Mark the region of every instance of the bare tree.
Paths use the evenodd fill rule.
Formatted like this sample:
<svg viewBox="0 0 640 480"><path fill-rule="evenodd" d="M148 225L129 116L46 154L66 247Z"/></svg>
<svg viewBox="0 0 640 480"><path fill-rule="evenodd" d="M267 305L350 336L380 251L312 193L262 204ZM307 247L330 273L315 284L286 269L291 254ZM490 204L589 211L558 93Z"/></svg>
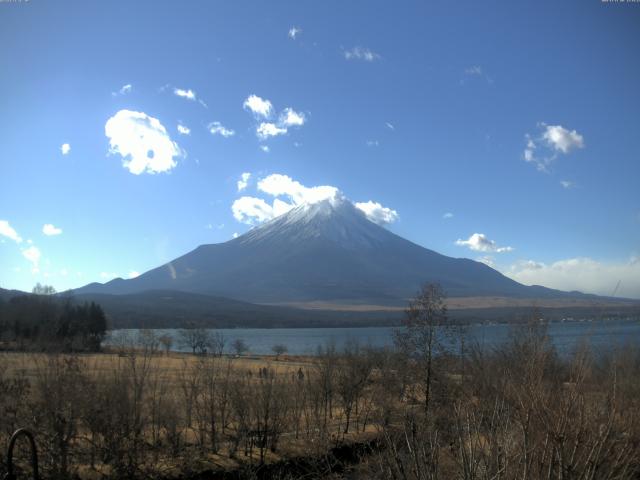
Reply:
<svg viewBox="0 0 640 480"><path fill-rule="evenodd" d="M276 355L276 359L279 359L280 355L287 353L288 349L286 345L282 344L275 344L277 345L273 345L272 350L275 355Z"/></svg>
<svg viewBox="0 0 640 480"><path fill-rule="evenodd" d="M232 344L232 347L238 356L240 356L247 352L249 349L248 345L246 343L243 339L237 338L239 339L234 340Z"/></svg>
<svg viewBox="0 0 640 480"><path fill-rule="evenodd" d="M164 349L165 350L165 354L168 355L170 351L173 344L173 337L168 334L164 334L160 336L159 335L158 340Z"/></svg>
<svg viewBox="0 0 640 480"><path fill-rule="evenodd" d="M447 312L444 292L439 284L429 283L424 285L410 303L402 323L404 328L395 332L395 341L397 346L407 355L409 359L414 360L419 368L424 398L424 414L428 415L431 398L433 375L433 359L437 349L440 345L438 335L438 327L447 324Z"/></svg>
<svg viewBox="0 0 640 480"><path fill-rule="evenodd" d="M180 330L179 335L181 345L185 348L191 349L193 354L205 354L210 350L211 350L214 343L213 338L209 330L202 328L197 328L194 327L190 328L185 328Z"/></svg>

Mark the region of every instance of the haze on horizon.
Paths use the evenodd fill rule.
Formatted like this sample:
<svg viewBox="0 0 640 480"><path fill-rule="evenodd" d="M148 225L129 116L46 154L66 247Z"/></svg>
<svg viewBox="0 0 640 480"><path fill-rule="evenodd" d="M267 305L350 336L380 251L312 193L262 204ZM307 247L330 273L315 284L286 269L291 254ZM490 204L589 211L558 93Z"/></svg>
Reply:
<svg viewBox="0 0 640 480"><path fill-rule="evenodd" d="M640 101L640 4L591 1L510 3L462 1L454 5L437 2L276 2L49 2L0 2L0 57L6 67L0 79L3 102L0 112L0 287L28 290L38 281L62 290L117 277L132 278L204 244L226 241L301 204L344 194L372 221L413 242L446 255L480 260L521 283L640 299L640 170L638 141Z"/></svg>

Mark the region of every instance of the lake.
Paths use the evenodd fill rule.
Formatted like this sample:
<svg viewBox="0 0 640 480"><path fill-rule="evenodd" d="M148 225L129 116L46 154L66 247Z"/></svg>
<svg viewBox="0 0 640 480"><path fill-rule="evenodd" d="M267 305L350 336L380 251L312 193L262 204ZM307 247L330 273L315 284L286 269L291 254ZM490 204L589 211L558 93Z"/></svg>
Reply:
<svg viewBox="0 0 640 480"><path fill-rule="evenodd" d="M234 340L241 339L249 346L249 353L258 355L272 354L272 347L277 344L285 344L290 355L314 355L318 347L333 342L339 350L349 340L356 340L362 345L381 347L393 345L393 331L396 327L365 327L363 328L289 328L267 329L218 329L213 331L223 333L226 342L225 353L231 353L231 345ZM548 327L549 336L560 353L569 353L578 345L586 341L595 349L601 351L632 345L640 345L640 320L602 320L590 322L573 321L550 323ZM476 342L487 347L496 346L508 340L515 327L504 324L468 325L465 340L467 344ZM154 331L158 335L168 334L174 338L172 351L190 351L180 344L179 329L160 329ZM112 343L114 338L124 335L134 341L138 333L137 329L113 330L110 337L104 342L106 346Z"/></svg>

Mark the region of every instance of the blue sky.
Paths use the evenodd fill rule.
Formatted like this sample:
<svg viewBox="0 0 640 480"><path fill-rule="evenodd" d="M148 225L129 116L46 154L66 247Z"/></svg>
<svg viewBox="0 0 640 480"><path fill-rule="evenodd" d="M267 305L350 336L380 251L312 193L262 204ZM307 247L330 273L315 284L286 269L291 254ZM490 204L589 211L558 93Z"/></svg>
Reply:
<svg viewBox="0 0 640 480"><path fill-rule="evenodd" d="M316 193L315 186L335 187L366 210L372 218L403 237L447 255L479 259L522 282L611 294L620 280L617 294L640 298L640 51L640 4L593 1L554 2L339 2L284 1L272 2L76 2L32 0L0 3L0 263L0 287L29 290L37 282L52 284L59 290L143 272L203 244L223 242ZM250 173L245 187L238 191L242 173Z"/></svg>

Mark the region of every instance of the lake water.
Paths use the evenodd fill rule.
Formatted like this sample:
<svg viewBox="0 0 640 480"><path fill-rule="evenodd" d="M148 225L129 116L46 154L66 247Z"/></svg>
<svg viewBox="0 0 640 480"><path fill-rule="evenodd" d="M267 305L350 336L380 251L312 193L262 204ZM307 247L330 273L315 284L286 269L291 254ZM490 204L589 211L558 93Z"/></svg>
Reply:
<svg viewBox="0 0 640 480"><path fill-rule="evenodd" d="M291 328L269 329L218 329L213 331L222 333L226 342L225 353L231 353L231 343L237 339L241 339L249 346L249 353L259 355L272 353L272 347L278 343L286 346L290 355L313 355L319 346L326 345L333 342L339 350L348 340L356 340L362 345L381 347L393 345L393 335L394 327L369 327L367 328ZM640 346L640 320L609 320L605 321L581 322L575 321L549 324L548 329L549 336L559 352L568 353L585 340L596 350L601 351L632 345ZM514 330L513 326L502 324L472 325L467 328L466 343L476 342L487 347L496 346L508 340ZM172 350L177 351L190 350L180 344L179 330L175 329L155 330L156 335L168 334L174 338ZM138 329L114 330L104 344L112 343L112 339L124 335L134 341L138 333Z"/></svg>

